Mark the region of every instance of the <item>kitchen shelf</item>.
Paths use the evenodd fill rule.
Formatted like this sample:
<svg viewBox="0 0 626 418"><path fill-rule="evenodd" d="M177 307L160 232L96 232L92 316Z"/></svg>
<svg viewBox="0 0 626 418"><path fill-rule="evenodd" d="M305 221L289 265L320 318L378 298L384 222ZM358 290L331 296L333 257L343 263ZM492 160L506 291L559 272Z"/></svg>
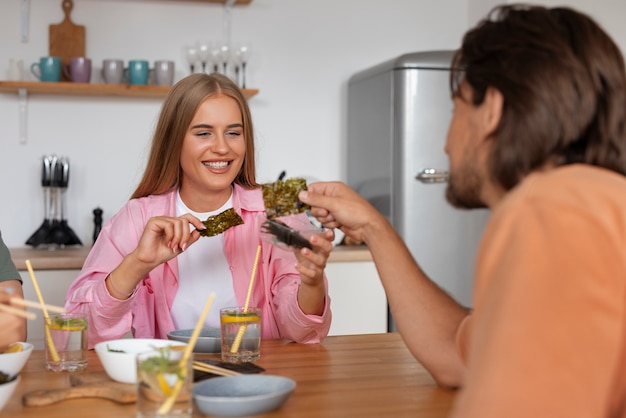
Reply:
<svg viewBox="0 0 626 418"><path fill-rule="evenodd" d="M226 4L228 0L178 0L176 1L187 2L208 3L217 3ZM236 5L245 5L249 4L253 1L251 0L237 0L233 3Z"/></svg>
<svg viewBox="0 0 626 418"><path fill-rule="evenodd" d="M146 86L121 84L120 85L108 84L79 83L69 82L45 82L5 81L0 81L0 93L19 93L22 88L29 94L75 95L82 96L102 96L125 97L152 98L163 98L170 90L171 86L156 86L150 85ZM259 89L242 89L244 96L249 99L259 93Z"/></svg>

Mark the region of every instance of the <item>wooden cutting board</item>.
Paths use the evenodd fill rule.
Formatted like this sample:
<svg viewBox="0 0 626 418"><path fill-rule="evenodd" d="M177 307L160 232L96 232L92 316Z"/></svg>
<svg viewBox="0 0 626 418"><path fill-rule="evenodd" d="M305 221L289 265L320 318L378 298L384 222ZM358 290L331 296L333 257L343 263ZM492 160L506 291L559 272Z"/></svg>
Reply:
<svg viewBox="0 0 626 418"><path fill-rule="evenodd" d="M77 25L72 22L70 16L73 6L73 0L62 0L62 7L65 17L63 21L59 24L51 24L49 27L49 55L61 57L63 66L69 63L70 59L74 57L85 57L85 27L82 25ZM66 75L62 74L62 81L68 81Z"/></svg>
<svg viewBox="0 0 626 418"><path fill-rule="evenodd" d="M48 405L70 399L85 398L99 398L108 399L121 404L128 404L136 402L136 388L134 384L129 384L112 381L106 374L100 375L73 375L69 378L71 387L67 388L46 390L42 390L26 393L23 397L23 404L26 406L41 406Z"/></svg>

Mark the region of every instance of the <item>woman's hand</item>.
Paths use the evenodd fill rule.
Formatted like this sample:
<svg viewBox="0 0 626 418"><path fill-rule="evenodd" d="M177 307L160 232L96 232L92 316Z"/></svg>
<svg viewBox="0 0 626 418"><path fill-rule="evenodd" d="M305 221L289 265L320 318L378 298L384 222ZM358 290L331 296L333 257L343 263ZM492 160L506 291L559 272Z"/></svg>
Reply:
<svg viewBox="0 0 626 418"><path fill-rule="evenodd" d="M207 229L203 223L197 218L190 214L186 214L179 217L154 217L149 219L145 227L136 249L125 257L118 267L109 273L105 282L109 294L120 300L128 299L132 294L138 283L155 267L175 257L199 239L200 235L199 230Z"/></svg>
<svg viewBox="0 0 626 418"><path fill-rule="evenodd" d="M186 214L179 217L154 217L149 220L146 225L137 247L133 253L134 257L140 262L150 266L150 270L155 267L173 258L198 240L200 236L199 230L202 230L206 228L202 222L197 218L190 214Z"/></svg>
<svg viewBox="0 0 626 418"><path fill-rule="evenodd" d="M298 249L294 251L297 259L296 270L300 273L301 279L301 284L298 293L298 300L300 307L304 313L314 315L321 315L324 310L324 305L326 293L324 278L324 272L329 255L333 247L334 234L333 230L326 230L322 233L311 236L309 241L313 246L313 250L306 248Z"/></svg>

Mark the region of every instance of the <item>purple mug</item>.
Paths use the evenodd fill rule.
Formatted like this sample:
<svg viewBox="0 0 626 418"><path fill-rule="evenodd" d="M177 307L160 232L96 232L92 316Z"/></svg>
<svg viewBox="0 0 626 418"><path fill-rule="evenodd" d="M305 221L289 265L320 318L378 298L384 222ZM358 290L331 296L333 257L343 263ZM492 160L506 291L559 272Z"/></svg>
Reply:
<svg viewBox="0 0 626 418"><path fill-rule="evenodd" d="M63 72L68 79L74 82L81 83L89 83L91 76L91 61L89 58L81 57L74 57L76 58L71 58L70 63L65 65L63 68Z"/></svg>

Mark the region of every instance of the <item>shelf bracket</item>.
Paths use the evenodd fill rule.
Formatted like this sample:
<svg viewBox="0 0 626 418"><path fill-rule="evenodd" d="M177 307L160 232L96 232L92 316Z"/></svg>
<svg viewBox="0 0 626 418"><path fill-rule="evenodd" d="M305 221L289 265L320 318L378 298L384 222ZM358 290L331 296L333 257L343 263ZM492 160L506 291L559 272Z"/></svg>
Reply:
<svg viewBox="0 0 626 418"><path fill-rule="evenodd" d="M29 31L30 9L30 0L21 0L20 16L21 26L21 43L28 43L29 39Z"/></svg>
<svg viewBox="0 0 626 418"><path fill-rule="evenodd" d="M19 142L22 144L26 144L27 140L27 115L28 99L27 88L18 88L19 104Z"/></svg>

